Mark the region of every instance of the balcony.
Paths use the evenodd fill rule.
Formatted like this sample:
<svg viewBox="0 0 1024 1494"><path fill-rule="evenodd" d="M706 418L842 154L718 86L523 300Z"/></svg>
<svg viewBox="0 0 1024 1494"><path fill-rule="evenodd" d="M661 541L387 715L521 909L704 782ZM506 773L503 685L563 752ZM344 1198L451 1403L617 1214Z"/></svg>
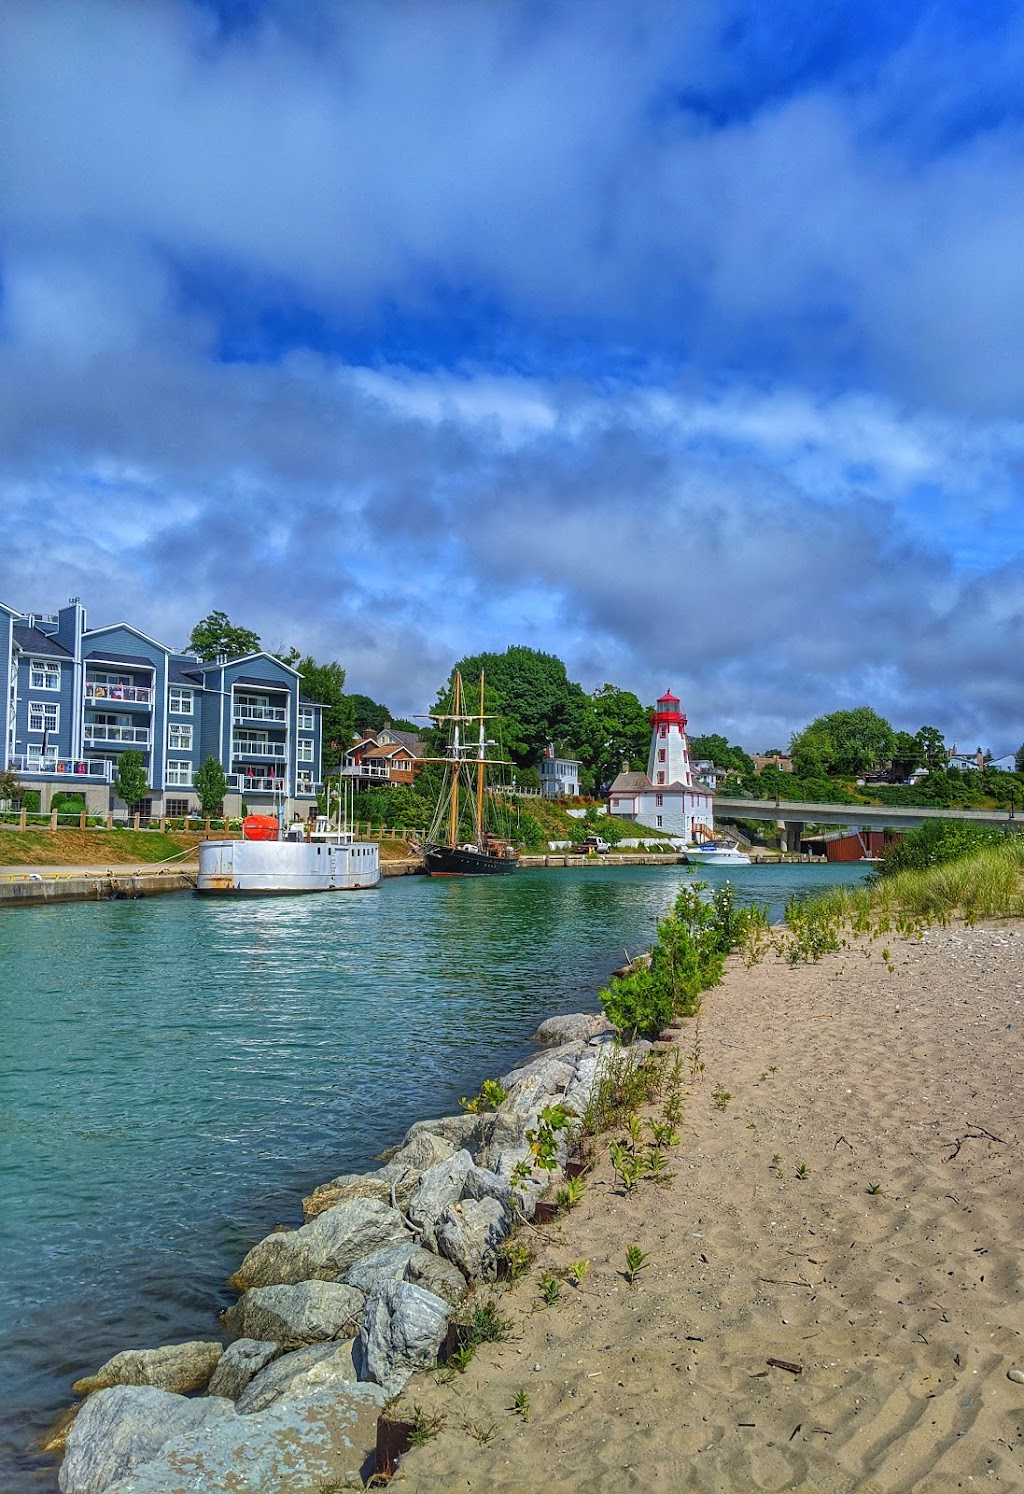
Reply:
<svg viewBox="0 0 1024 1494"><path fill-rule="evenodd" d="M110 782L113 774L112 766L104 760L88 760L53 757L38 758L19 755L9 759L13 771L26 777L33 776L47 777L60 774L97 782Z"/></svg>
<svg viewBox="0 0 1024 1494"><path fill-rule="evenodd" d="M285 743L266 741L249 741L242 739L232 739L232 759L269 759L284 760L287 756L287 747Z"/></svg>
<svg viewBox="0 0 1024 1494"><path fill-rule="evenodd" d="M151 742L151 731L147 728L140 728L91 723L86 723L84 727L84 738L86 742L133 746L149 748Z"/></svg>
<svg viewBox="0 0 1024 1494"><path fill-rule="evenodd" d="M338 770L342 776L383 781L388 781L390 776L388 764L374 762L370 763L365 762L361 764L345 764Z"/></svg>
<svg viewBox="0 0 1024 1494"><path fill-rule="evenodd" d="M282 794L287 791L286 780L282 777L263 777L255 775L251 776L243 773L231 773L226 775L228 789L237 792L247 794L263 793Z"/></svg>
<svg viewBox="0 0 1024 1494"><path fill-rule="evenodd" d="M278 707L242 705L235 704L233 708L233 721L259 721L286 724L288 717L286 709Z"/></svg>
<svg viewBox="0 0 1024 1494"><path fill-rule="evenodd" d="M85 699L87 703L99 701L105 702L110 701L151 707L154 691L149 687L100 684L91 683L87 681L85 685Z"/></svg>

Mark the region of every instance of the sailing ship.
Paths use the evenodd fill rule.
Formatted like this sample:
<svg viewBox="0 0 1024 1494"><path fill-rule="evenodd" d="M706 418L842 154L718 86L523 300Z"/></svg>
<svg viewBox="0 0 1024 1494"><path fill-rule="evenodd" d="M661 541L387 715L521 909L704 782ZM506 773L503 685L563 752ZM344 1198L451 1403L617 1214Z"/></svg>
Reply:
<svg viewBox="0 0 1024 1494"><path fill-rule="evenodd" d="M448 723L449 731L442 786L435 814L424 845L425 868L432 877L509 874L517 868L518 852L508 839L490 829L487 822L494 803L487 791L487 773L499 760L487 757L487 749L495 744L486 739L484 703L484 676L481 672L479 712L468 711L461 673L455 670L450 713L433 716L438 723Z"/></svg>

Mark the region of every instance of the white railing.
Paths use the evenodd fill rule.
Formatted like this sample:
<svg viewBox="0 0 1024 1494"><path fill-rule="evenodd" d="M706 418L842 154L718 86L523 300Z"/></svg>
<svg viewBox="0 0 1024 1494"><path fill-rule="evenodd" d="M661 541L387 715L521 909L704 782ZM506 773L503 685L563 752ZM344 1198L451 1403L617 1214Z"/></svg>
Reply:
<svg viewBox="0 0 1024 1494"><path fill-rule="evenodd" d="M149 687L113 685L91 683L87 681L85 685L85 701L115 701L127 703L151 705L154 691Z"/></svg>
<svg viewBox="0 0 1024 1494"><path fill-rule="evenodd" d="M232 757L285 759L287 753L286 744L266 741L251 742L236 738L232 740Z"/></svg>
<svg viewBox="0 0 1024 1494"><path fill-rule="evenodd" d="M113 771L111 765L103 760L87 760L56 757L37 758L21 755L10 758L10 766L16 773L27 775L49 776L59 774L105 782L111 782Z"/></svg>
<svg viewBox="0 0 1024 1494"><path fill-rule="evenodd" d="M86 723L84 727L84 739L88 742L102 742L149 747L151 740L150 729L107 725L99 723Z"/></svg>
<svg viewBox="0 0 1024 1494"><path fill-rule="evenodd" d="M377 778L385 780L389 779L389 769L386 764L374 763L364 763L362 764L346 764L339 769L340 775L361 778Z"/></svg>
<svg viewBox="0 0 1024 1494"><path fill-rule="evenodd" d="M250 776L240 773L226 774L227 785L229 789L242 793L284 793L286 789L286 782L284 778Z"/></svg>
<svg viewBox="0 0 1024 1494"><path fill-rule="evenodd" d="M265 706L253 706L236 704L233 709L233 720L250 720L287 723L287 712L284 708Z"/></svg>

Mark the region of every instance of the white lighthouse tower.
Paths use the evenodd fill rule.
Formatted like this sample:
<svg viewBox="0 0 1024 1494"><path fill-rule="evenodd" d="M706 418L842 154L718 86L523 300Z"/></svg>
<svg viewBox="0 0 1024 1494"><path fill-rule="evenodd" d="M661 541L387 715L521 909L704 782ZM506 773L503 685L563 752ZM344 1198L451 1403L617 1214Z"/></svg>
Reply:
<svg viewBox="0 0 1024 1494"><path fill-rule="evenodd" d="M687 717L681 713L679 699L669 691L657 700L657 708L652 719L652 736L648 762L647 775L653 785L681 785L688 788L694 783L686 734Z"/></svg>

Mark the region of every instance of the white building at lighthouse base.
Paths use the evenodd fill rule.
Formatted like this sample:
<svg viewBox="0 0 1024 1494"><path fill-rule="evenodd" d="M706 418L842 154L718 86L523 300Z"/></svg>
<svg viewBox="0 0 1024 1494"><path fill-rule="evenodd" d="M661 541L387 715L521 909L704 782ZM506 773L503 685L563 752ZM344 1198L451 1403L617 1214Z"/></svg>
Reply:
<svg viewBox="0 0 1024 1494"><path fill-rule="evenodd" d="M652 721L652 736L647 773L630 771L626 764L611 786L609 793L609 813L683 839L690 844L713 839L713 793L707 786L697 781L693 774L686 734L686 717L681 713L679 699L667 691L658 701Z"/></svg>

